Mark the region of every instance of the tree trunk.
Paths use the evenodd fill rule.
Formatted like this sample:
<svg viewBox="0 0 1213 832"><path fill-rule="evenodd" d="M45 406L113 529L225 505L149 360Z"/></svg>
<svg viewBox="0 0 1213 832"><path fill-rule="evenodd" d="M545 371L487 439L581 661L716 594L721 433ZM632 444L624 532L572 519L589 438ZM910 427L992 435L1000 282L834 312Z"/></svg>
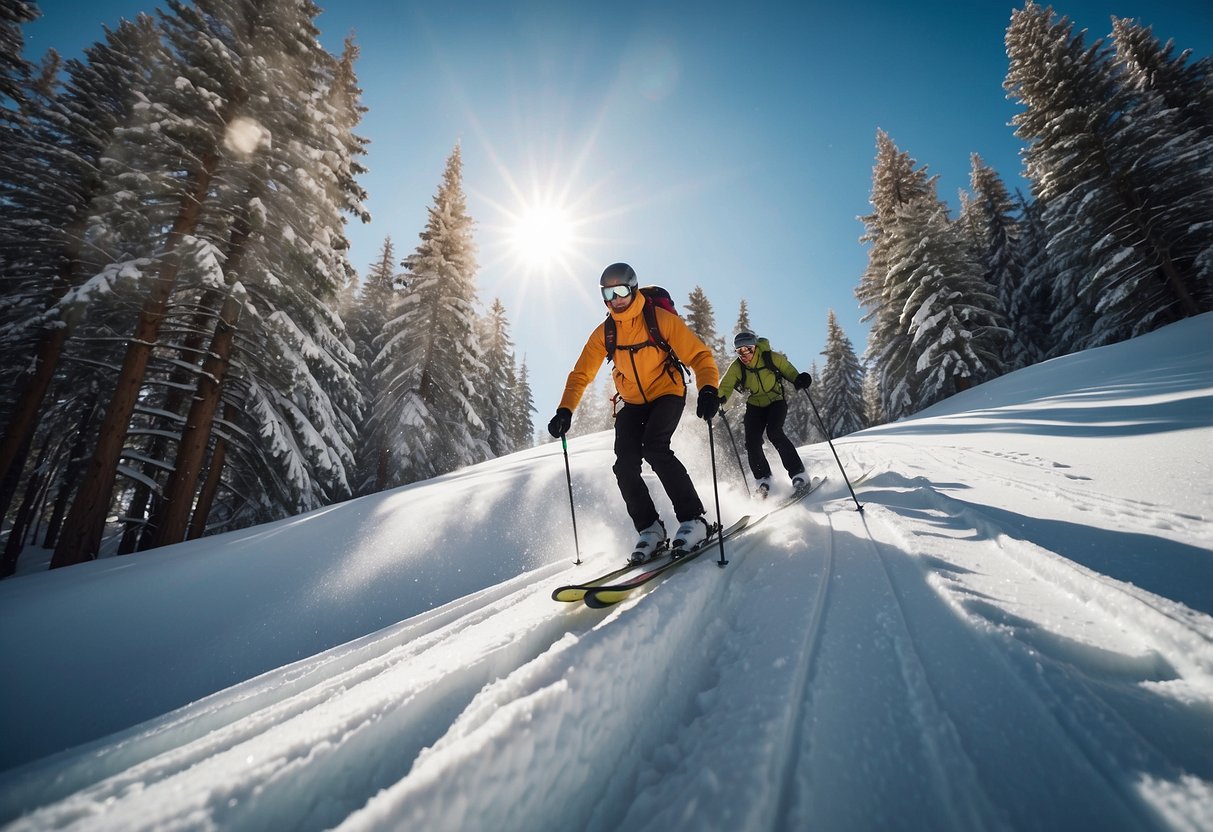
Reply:
<svg viewBox="0 0 1213 832"><path fill-rule="evenodd" d="M243 302L243 290L229 295L222 308L210 348L203 362L197 388L178 447L177 456L164 493L162 515L155 535L155 545L162 546L184 540L199 475L209 440L235 333Z"/></svg>
<svg viewBox="0 0 1213 832"><path fill-rule="evenodd" d="M180 266L179 248L185 236L193 233L199 221L202 206L218 161L218 155L212 152L206 155L193 179L189 195L181 207L166 241L164 257L143 305L103 424L96 448L73 504L51 562L51 569L95 559L99 552L107 514L111 504L117 466L151 352L156 340Z"/></svg>
<svg viewBox="0 0 1213 832"><path fill-rule="evenodd" d="M11 419L0 442L0 518L6 515L31 446L29 442L37 426L37 418L52 381L65 345L73 329L73 315L44 330L35 351L33 370L21 378L13 392L16 403ZM76 281L84 224L82 218L65 229L66 244L63 254L63 262L51 291L49 308L58 303Z"/></svg>
<svg viewBox="0 0 1213 832"><path fill-rule="evenodd" d="M47 530L43 545L46 549L54 547L61 527L73 486L78 480L80 471L83 466L90 426L96 414L97 396L93 395L83 409L79 427L62 476L51 517L47 525Z"/></svg>
<svg viewBox="0 0 1213 832"><path fill-rule="evenodd" d="M207 477L197 501L188 534L188 539L196 539L202 536L217 493L226 454L226 441L222 436L218 436L212 453ZM224 421L234 422L237 416L236 408L228 402L224 411Z"/></svg>
<svg viewBox="0 0 1213 832"><path fill-rule="evenodd" d="M148 506L151 490L149 486L142 482L137 482L134 487L134 492L126 512L125 530L117 551L119 555L135 552L141 531L147 526ZM159 452L163 453L163 437L154 437L152 448L149 455ZM144 465L144 474L149 477L154 476L152 465Z"/></svg>
<svg viewBox="0 0 1213 832"><path fill-rule="evenodd" d="M387 483L388 465L390 460L390 449L385 445L380 447L377 457L377 464L374 493L382 492L386 487Z"/></svg>
<svg viewBox="0 0 1213 832"><path fill-rule="evenodd" d="M248 201L261 195L262 190L255 190L250 193L243 209L234 220L224 262L224 273L230 285L232 276L238 274L245 255L252 230ZM212 308L219 304L221 293L218 289L210 287L199 300L199 311L195 316L192 331L183 344L183 360L192 360L189 356L191 352L200 349L202 345L202 333L207 327ZM165 498L153 499L152 510L143 529L138 548L143 551L162 545L159 530L167 507ZM184 393L180 387L170 385L170 393L164 408L174 413L183 405ZM172 379L183 385L190 380L189 371L178 367L173 373ZM157 458L167 446L167 440L158 437L152 449L159 449L153 456ZM188 422L182 427L182 437L188 430ZM221 309L219 326L221 328L223 313ZM178 454L182 451L179 443Z"/></svg>
<svg viewBox="0 0 1213 832"><path fill-rule="evenodd" d="M201 350L203 342L203 333L211 316L210 310L218 303L222 295L215 287L208 287L198 301L199 310L193 317L193 323L181 346L182 361L193 361L192 356ZM154 494L144 485L140 487L144 498L143 506L150 504L151 510L147 512L146 521L131 532L131 549L147 550L155 545L156 531L163 508L163 500L161 495ZM186 395L184 388L196 371L177 366L170 372L168 390L163 408L169 412L176 413L185 407ZM167 453L168 439L162 436L155 436L148 454L152 459L159 459ZM152 479L160 471L149 465L145 471ZM125 535L123 545L128 543ZM132 539L137 535L137 543Z"/></svg>
<svg viewBox="0 0 1213 832"><path fill-rule="evenodd" d="M25 540L37 495L40 489L44 475L42 469L52 440L47 437L28 479L24 497L14 520L0 563L0 577L6 577L14 574L17 561Z"/></svg>

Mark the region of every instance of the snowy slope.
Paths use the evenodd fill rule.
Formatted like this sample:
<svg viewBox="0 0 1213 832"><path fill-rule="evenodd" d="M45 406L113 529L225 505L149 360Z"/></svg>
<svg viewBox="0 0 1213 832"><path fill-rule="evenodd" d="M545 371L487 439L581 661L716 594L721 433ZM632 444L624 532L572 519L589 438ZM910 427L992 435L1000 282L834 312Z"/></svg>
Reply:
<svg viewBox="0 0 1213 832"><path fill-rule="evenodd" d="M850 436L836 445L866 507L857 513L827 446L801 448L811 470L830 478L810 502L774 516L731 546L725 570L706 557L610 611L553 603L550 589L614 565L631 533L610 476L609 435L570 442L583 565L574 565L561 449L551 445L432 481L258 529L0 583L0 654L12 672L0 690L0 816L11 829L804 829L1213 829L1213 383L1213 317L1206 316L1121 344L1056 360L966 392L913 419ZM697 481L711 483L696 422L680 429ZM725 521L755 509L741 489L727 484L720 493Z"/></svg>

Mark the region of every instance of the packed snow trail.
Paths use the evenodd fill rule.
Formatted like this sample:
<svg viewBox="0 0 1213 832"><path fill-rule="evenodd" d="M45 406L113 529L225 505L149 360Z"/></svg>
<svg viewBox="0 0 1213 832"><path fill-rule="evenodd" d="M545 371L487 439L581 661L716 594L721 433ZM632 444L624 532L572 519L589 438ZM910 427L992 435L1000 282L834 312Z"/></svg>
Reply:
<svg viewBox="0 0 1213 832"><path fill-rule="evenodd" d="M1213 386L1205 347L1185 352L1164 338L1160 354L1201 368L1186 374L1158 373L1164 387L1123 383L1141 372L1114 350L1108 385L1166 405L1166 410L1106 411L1106 394L1083 394L1091 408L1044 397L1000 420L991 409L949 412L874 429L836 443L850 472L874 471L857 491L866 508L858 513L839 477L802 505L773 515L732 542L724 570L705 556L606 611L553 602L552 588L603 572L619 554L549 563L108 737L0 774L0 819L12 830L493 828L502 830L861 829L1003 830L1010 829L1202 830L1213 826L1213 619L1209 615L1211 494L1208 477L1176 482L1175 470L1203 464L1190 448L1213 446L1213 426L1177 411L1175 399L1201 408ZM834 472L828 448L801 449L812 472ZM729 493L725 519L760 507ZM517 538L535 515L509 514Z"/></svg>

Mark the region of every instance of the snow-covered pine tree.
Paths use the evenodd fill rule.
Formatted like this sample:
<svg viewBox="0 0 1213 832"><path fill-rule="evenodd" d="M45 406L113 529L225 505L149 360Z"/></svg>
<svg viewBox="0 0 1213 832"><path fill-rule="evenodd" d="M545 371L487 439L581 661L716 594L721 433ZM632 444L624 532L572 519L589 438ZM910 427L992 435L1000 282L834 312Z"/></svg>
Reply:
<svg viewBox="0 0 1213 832"><path fill-rule="evenodd" d="M175 340L197 314L207 314L207 301L227 295L225 269L236 272L235 260L251 279L242 281L250 293L246 320L279 334L278 343L294 347L272 357L294 373L314 362L311 374L291 380L294 391L277 402L287 408L293 433L307 438L303 456L313 465L315 490L300 489L298 471L283 465L292 494L287 501L291 510L314 506L317 491L335 498L348 492L342 463L348 458L348 417L331 412L331 399L317 375L346 389L356 408L356 388L340 365L346 361L339 318L319 311L311 301L323 298L342 282L343 236L325 228L334 212L314 195L326 193L331 146L321 141L309 145L309 138L332 135L313 118L325 101L319 78L336 75L336 62L319 48L312 19L320 10L305 0L200 0L191 7L174 1L161 17L166 55L147 83L136 88L135 119L121 131L118 152L104 156L105 188L95 202L91 235L121 262L151 265L128 270L152 274L90 469L73 504L52 565L62 565L95 556L133 411L144 383L170 378L173 348L189 346ZM290 224L264 208L275 188L266 181L274 171L266 151L289 148L296 141L296 154L314 160L280 178L298 182L280 198L302 200L306 221ZM278 221L277 259L258 256L261 226ZM144 377L166 321L165 365ZM260 482L241 489L261 501L277 496L272 483ZM271 293L256 292L261 274L283 295L259 307ZM235 412L254 417L265 414L246 394ZM305 327L293 327L291 315L310 305L311 312L294 315ZM280 443L262 456L291 452ZM264 342L246 353L268 355ZM290 231L308 245L291 247ZM260 389L244 374L245 392Z"/></svg>
<svg viewBox="0 0 1213 832"><path fill-rule="evenodd" d="M1199 312L1213 309L1213 189L1203 185L1213 178L1213 55L1192 61L1190 49L1175 57L1171 41L1162 47L1150 29L1134 21L1113 18L1114 63L1136 106L1133 115L1142 136L1150 141L1139 148L1133 170L1154 165L1169 174L1162 186L1170 188L1167 193L1152 192L1154 208L1146 222L1156 222L1165 215L1169 228L1158 233L1156 240L1177 239L1177 244L1163 255L1171 258ZM1153 303L1146 301L1140 304L1147 320L1154 306L1168 303L1165 295ZM1152 173L1146 173L1141 179L1150 184ZM1151 321L1137 331L1155 328ZM1157 294L1159 281L1153 281L1151 287Z"/></svg>
<svg viewBox="0 0 1213 832"><path fill-rule="evenodd" d="M136 86L132 119L117 133L114 152L103 155L101 169L104 187L91 206L89 237L119 265L108 272L114 277L139 280L145 290L116 380L103 385L113 391L86 474L77 491L52 560L52 568L97 557L130 422L143 385L145 372L179 274L192 256L210 257L211 251L194 237L218 169L225 123L249 98L247 90L218 82L230 57L213 49L214 42L206 40L207 49L196 50L213 58L207 62L201 55L163 54L145 82Z"/></svg>
<svg viewBox="0 0 1213 832"><path fill-rule="evenodd" d="M354 435L364 405L357 375L359 362L337 309L343 288L354 278L344 229L349 216L369 220L363 204L366 194L356 181L365 142L354 133L362 113L353 65L358 51L348 42L339 60L322 48L312 18L319 10L312 4L281 0L289 5L277 13L276 22L283 25L295 13L288 59L279 69L281 86L296 90L270 112L262 126L285 141L271 141L262 153L268 164L265 193L258 192L253 202L259 227L238 277L249 292L247 347L233 359L241 371L224 395L241 421L225 438L233 452L224 494L211 521L229 528L312 509L351 495ZM241 441L243 433L268 438L255 444Z"/></svg>
<svg viewBox="0 0 1213 832"><path fill-rule="evenodd" d="M106 40L85 49L85 61L67 61L61 90L48 82L31 86L24 122L0 151L8 157L0 177L0 199L6 206L0 226L0 261L3 265L4 300L0 302L0 381L3 387L3 438L0 442L0 507L8 506L12 485L23 470L35 427L63 437L75 433L83 411L91 413L95 368L87 364L108 353L108 348L75 349L79 360L70 366L60 360L86 304L94 314L92 330L102 338L113 336L98 301L69 303L67 294L108 263L103 246L84 240L90 204L101 188L100 163L103 152L116 153L115 131L131 119L138 89L156 58L156 30L151 18L142 15L106 33ZM44 408L57 373L60 393ZM114 297L103 285L87 298ZM53 492L63 480L51 475L47 485ZM129 318L118 329L129 330Z"/></svg>
<svg viewBox="0 0 1213 832"><path fill-rule="evenodd" d="M685 318L690 329L711 349L722 372L727 367L732 355L731 340L727 345L724 338L717 331L713 306L702 288L696 285L689 294L686 306Z"/></svg>
<svg viewBox="0 0 1213 832"><path fill-rule="evenodd" d="M897 242L891 247L889 272L890 297L901 302L900 324L907 342L907 364L913 372L900 380L891 400L909 402L913 410L893 412L895 416L908 415L1003 372L1002 351L1008 336L996 299L981 274L981 266L970 254L960 229L949 221L945 204L928 196L906 205L895 222Z"/></svg>
<svg viewBox="0 0 1213 832"><path fill-rule="evenodd" d="M356 362L333 307L353 274L344 257L343 210L360 213L361 190L338 183L338 169L350 166L342 134L351 123L340 102L347 97L340 78L348 69L321 48L310 16L316 7L287 0L285 7L265 9L282 28L276 32L250 9L228 21L233 50L252 63L246 79L254 89L289 91L272 100L256 99L230 125L224 148L228 152L199 229L222 253L222 274L199 283L190 269L183 270L175 308L171 308L162 338L181 353L167 369L168 389L159 415L168 419L184 411L177 390L197 385L162 502L149 519L141 544L144 548L182 539L207 443L213 440L212 465L189 533L199 534L218 495L222 526L233 527L316 507L349 494L346 475L351 463L352 430L359 403L357 384L350 371ZM208 350L198 371L190 367L211 328L221 337L235 290L245 302L242 348L223 351L235 370L222 388L210 381L219 374L205 367L217 350ZM281 51L281 59L264 65L255 62L266 37ZM170 426L153 426L149 459L164 453L159 438ZM137 487L128 514L138 520L141 494ZM219 419L221 397L228 417Z"/></svg>
<svg viewBox="0 0 1213 832"><path fill-rule="evenodd" d="M537 411L530 382L528 365L524 356L523 361L518 371L516 385L514 392L515 409L511 423L511 434L514 450L521 450L532 447L534 443L533 416Z"/></svg>
<svg viewBox="0 0 1213 832"><path fill-rule="evenodd" d="M515 423L519 403L516 399L518 381L513 343L509 334L509 324L505 308L499 299L494 299L487 316L480 320L480 350L483 357L483 374L479 382L479 414L486 427L484 438L493 457L503 456L517 449L512 427Z"/></svg>
<svg viewBox="0 0 1213 832"><path fill-rule="evenodd" d="M748 303L744 298L740 301L738 315L734 330L734 334L739 331L744 330L752 331L752 326L748 307ZM730 336L727 346L732 349L732 340Z"/></svg>
<svg viewBox="0 0 1213 832"><path fill-rule="evenodd" d="M377 418L382 411L376 407L382 393L378 386L379 379L373 368L388 322L396 317L404 286L404 274L399 269L394 245L389 235L384 240L380 253L366 275L357 298L345 318L360 362L360 385L368 406L357 432L358 444L354 493L360 495L378 492L386 488L389 462L394 451Z"/></svg>
<svg viewBox="0 0 1213 832"><path fill-rule="evenodd" d="M877 150L870 201L874 211L860 218L866 229L860 240L869 243L868 260L855 296L867 310L863 320L872 321L865 360L878 378L881 395L882 421L892 420L915 411L914 365L910 358L910 342L902 317L905 300L905 288L889 277L896 260L892 250L907 243L900 216L912 202L925 199L935 200L935 177L928 177L926 166L921 167L905 152L900 151L884 130L878 130L876 140Z"/></svg>
<svg viewBox="0 0 1213 832"><path fill-rule="evenodd" d="M1165 108L1173 111L1184 127L1194 130L1205 139L1213 137L1213 55L1195 59L1190 48L1176 55L1173 40L1161 45L1151 28L1135 20L1114 17L1112 23L1116 62L1129 88L1140 93L1149 91L1159 96Z"/></svg>
<svg viewBox="0 0 1213 832"><path fill-rule="evenodd" d="M402 300L401 314L387 325L386 337L375 366L384 393L377 416L398 452L388 479L390 485L420 480L486 459L490 451L481 437L485 427L475 408L475 382L484 372L475 334L476 270L475 246L462 183L462 157L457 145L449 158L417 249L405 260L409 286Z"/></svg>
<svg viewBox="0 0 1213 832"><path fill-rule="evenodd" d="M880 384L878 374L871 370L866 370L864 376L863 383L864 413L865 421L868 426L875 426L883 423L884 413L881 399Z"/></svg>
<svg viewBox="0 0 1213 832"><path fill-rule="evenodd" d="M823 421L831 438L842 436L865 428L863 393L863 371L850 340L839 325L833 309L828 312L826 346L822 353L826 359L825 368L812 387L817 397Z"/></svg>
<svg viewBox="0 0 1213 832"><path fill-rule="evenodd" d="M1050 327L1054 290L1057 284L1057 267L1048 250L1048 239L1042 216L1044 207L1040 201L1029 201L1021 194L1017 194L1020 220L1019 256L1023 269L1021 282L1017 291L1011 294L1007 315L1015 335L1008 346L1007 365L1009 370L1029 366L1051 357L1059 344Z"/></svg>
<svg viewBox="0 0 1213 832"><path fill-rule="evenodd" d="M787 397L788 409L785 431L796 445L813 444L823 440L815 419L808 397L800 391L795 390L791 384L785 384L784 388ZM793 360L798 369L809 373L814 380L814 385L819 384L817 363L812 361L808 367L801 366Z"/></svg>
<svg viewBox="0 0 1213 832"><path fill-rule="evenodd" d="M1014 214L1015 206L1001 177L974 152L970 157L970 193L964 201L960 217L958 221L973 244L973 252L983 269L983 276L1000 302L999 309L1006 315L1015 305L1015 296L1022 290L1023 272L1019 242L1021 235L1020 225ZM1017 339L1017 321L1009 319L1008 324L1013 334L1013 339ZM1032 330L1040 325L1029 322L1027 327ZM1006 369L1018 369L1014 365ZM1013 350L1022 353L1027 350Z"/></svg>
<svg viewBox="0 0 1213 832"><path fill-rule="evenodd" d="M1209 262L1201 259L1213 232L1213 194L1207 186L1209 152L1195 132L1183 129L1159 96L1126 86L1101 39L1088 48L1067 18L1056 19L1052 10L1031 2L1014 12L1005 37L1010 64L1004 88L1026 108L1013 118L1017 135L1029 144L1023 154L1035 197L1045 202L1044 218L1051 251L1061 267L1055 324L1065 345L1074 348L1111 343L1213 307Z"/></svg>
<svg viewBox="0 0 1213 832"><path fill-rule="evenodd" d="M26 92L26 86L32 71L32 66L24 57L24 34L21 26L40 18L41 13L35 0L0 0L0 132L9 125L20 121Z"/></svg>

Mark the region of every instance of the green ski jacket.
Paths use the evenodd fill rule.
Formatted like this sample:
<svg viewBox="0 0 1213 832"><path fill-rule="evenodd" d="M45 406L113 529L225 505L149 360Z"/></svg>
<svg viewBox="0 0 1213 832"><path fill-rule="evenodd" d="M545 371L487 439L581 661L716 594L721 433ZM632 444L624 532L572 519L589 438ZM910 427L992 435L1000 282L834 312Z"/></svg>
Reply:
<svg viewBox="0 0 1213 832"><path fill-rule="evenodd" d="M722 406L734 390L746 392L748 404L760 407L766 406L776 401L784 399L783 380L793 381L799 373L784 354L771 350L768 338L759 338L754 362L747 368L739 358L734 359L721 380L718 391Z"/></svg>

